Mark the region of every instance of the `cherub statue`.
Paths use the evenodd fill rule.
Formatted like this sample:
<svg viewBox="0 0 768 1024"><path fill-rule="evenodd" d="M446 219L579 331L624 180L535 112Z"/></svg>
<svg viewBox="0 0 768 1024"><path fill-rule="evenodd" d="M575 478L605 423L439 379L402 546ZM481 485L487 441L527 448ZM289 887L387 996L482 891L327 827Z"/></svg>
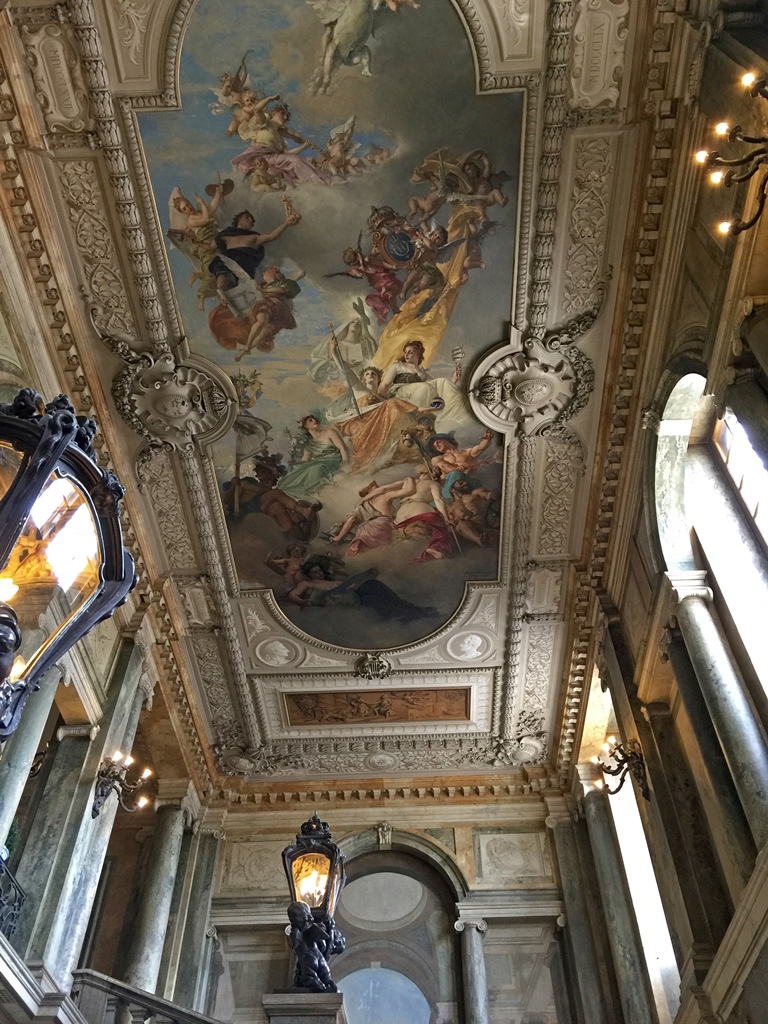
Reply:
<svg viewBox="0 0 768 1024"><path fill-rule="evenodd" d="M320 992L338 992L337 987L331 977L327 959L331 955L343 952L345 948L345 939L331 918L324 921L315 921L309 906L297 900L288 906L288 916L291 925L289 939L297 961L294 982L296 988Z"/></svg>

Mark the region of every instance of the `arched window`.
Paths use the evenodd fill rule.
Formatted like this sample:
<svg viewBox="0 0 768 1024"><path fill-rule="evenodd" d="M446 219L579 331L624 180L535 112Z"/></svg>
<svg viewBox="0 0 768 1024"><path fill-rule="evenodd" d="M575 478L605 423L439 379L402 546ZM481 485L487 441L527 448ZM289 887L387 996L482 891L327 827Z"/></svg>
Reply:
<svg viewBox="0 0 768 1024"><path fill-rule="evenodd" d="M418 858L394 851L365 853L348 861L348 879L335 918L346 937L347 949L334 963L334 976L345 997L345 1010L349 1024L450 1024L459 1020L459 993L457 983L461 968L458 937L454 929L455 899L435 869Z"/></svg>

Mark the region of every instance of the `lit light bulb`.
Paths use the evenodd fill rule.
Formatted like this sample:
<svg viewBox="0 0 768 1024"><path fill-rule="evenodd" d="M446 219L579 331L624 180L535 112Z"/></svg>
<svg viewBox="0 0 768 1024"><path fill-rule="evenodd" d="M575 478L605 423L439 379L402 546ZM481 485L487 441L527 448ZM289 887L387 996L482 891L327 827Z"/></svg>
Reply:
<svg viewBox="0 0 768 1024"><path fill-rule="evenodd" d="M127 754L124 758L123 762L125 767L129 767L134 761L135 760L132 756L128 755Z"/></svg>
<svg viewBox="0 0 768 1024"><path fill-rule="evenodd" d="M152 774L152 770L149 768L145 768L142 773L141 778L145 779L149 778Z"/></svg>
<svg viewBox="0 0 768 1024"><path fill-rule="evenodd" d="M719 122L715 127L714 132L719 136L723 136L727 135L730 130L730 126L725 122Z"/></svg>
<svg viewBox="0 0 768 1024"><path fill-rule="evenodd" d="M26 659L19 655L17 655L13 662L9 678L9 682L16 682L21 677L26 665Z"/></svg>
<svg viewBox="0 0 768 1024"><path fill-rule="evenodd" d="M112 756L112 762L118 762L122 760L123 756L122 752L120 750L116 750Z"/></svg>
<svg viewBox="0 0 768 1024"><path fill-rule="evenodd" d="M750 72L744 75L741 80L742 85L747 88L751 88L754 84L756 80L756 75Z"/></svg>
<svg viewBox="0 0 768 1024"><path fill-rule="evenodd" d="M602 790L605 783L601 780L595 780L594 783L594 787L598 790Z"/></svg>
<svg viewBox="0 0 768 1024"><path fill-rule="evenodd" d="M2 577L0 580L0 601L5 602L10 601L18 591L18 586L14 584L13 580L8 577Z"/></svg>
<svg viewBox="0 0 768 1024"><path fill-rule="evenodd" d="M599 759L597 755L595 755L590 758L591 763L595 764L596 765L599 763Z"/></svg>
<svg viewBox="0 0 768 1024"><path fill-rule="evenodd" d="M610 746L608 743L604 743L601 748L604 752L609 753L610 751Z"/></svg>
<svg viewBox="0 0 768 1024"><path fill-rule="evenodd" d="M700 150L695 155L695 160L703 165L707 160L709 155L708 151Z"/></svg>
<svg viewBox="0 0 768 1024"><path fill-rule="evenodd" d="M147 805L149 801L147 797L143 796L138 799L137 804L137 808L142 808Z"/></svg>
<svg viewBox="0 0 768 1024"><path fill-rule="evenodd" d="M607 742L611 745L615 745L617 741L615 736L612 735L607 738Z"/></svg>
<svg viewBox="0 0 768 1024"><path fill-rule="evenodd" d="M709 179L712 184L720 184L724 178L723 172L718 170L719 171L713 171L710 175L710 179Z"/></svg>
<svg viewBox="0 0 768 1024"><path fill-rule="evenodd" d="M729 234L731 227L731 222L727 221L723 221L718 225L718 229L721 234Z"/></svg>

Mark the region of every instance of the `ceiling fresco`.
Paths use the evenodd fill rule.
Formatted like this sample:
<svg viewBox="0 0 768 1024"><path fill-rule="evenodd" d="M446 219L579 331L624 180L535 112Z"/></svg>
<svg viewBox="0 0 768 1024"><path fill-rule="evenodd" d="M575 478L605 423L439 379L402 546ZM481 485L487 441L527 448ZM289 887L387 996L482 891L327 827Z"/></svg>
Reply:
<svg viewBox="0 0 768 1024"><path fill-rule="evenodd" d="M467 401L465 380L482 352L507 335L513 279L522 100L518 93L477 96L469 42L451 0L311 0L200 0L185 35L180 67L182 109L140 113L139 125L190 350L230 375L240 407L232 430L214 444L212 453L240 584L244 591L273 590L281 610L298 628L326 643L363 649L394 648L426 637L448 621L461 602L468 582L497 579L503 487L502 440L476 420ZM291 714L312 716L297 703Z"/></svg>

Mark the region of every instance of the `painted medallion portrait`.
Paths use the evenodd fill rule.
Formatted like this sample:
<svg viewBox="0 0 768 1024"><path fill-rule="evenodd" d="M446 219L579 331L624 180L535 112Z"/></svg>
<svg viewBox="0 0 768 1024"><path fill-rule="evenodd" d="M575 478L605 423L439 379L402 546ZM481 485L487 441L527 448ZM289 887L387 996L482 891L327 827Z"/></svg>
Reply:
<svg viewBox="0 0 768 1024"><path fill-rule="evenodd" d="M373 649L401 646L433 633L456 612L469 582L496 579L503 491L502 445L471 414L464 383L477 356L505 335L513 282L521 103L518 93L477 95L465 27L451 0L200 0L185 35L181 63L181 111L141 114L142 135L190 348L221 366L236 388L240 410L230 434L216 443L213 454L238 576L243 591L272 590L283 614L308 635L335 645Z"/></svg>

